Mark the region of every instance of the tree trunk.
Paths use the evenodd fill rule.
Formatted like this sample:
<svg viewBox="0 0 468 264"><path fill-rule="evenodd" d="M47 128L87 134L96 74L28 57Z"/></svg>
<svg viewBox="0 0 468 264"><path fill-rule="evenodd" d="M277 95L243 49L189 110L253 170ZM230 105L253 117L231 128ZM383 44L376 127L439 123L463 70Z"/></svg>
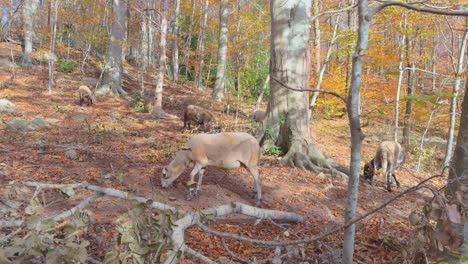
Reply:
<svg viewBox="0 0 468 264"><path fill-rule="evenodd" d="M395 103L395 120L394 137L394 141L398 142L399 120L399 107L400 99L401 85L403 80L404 72L404 46L406 42L406 33L404 33L403 35L402 33L402 38L400 44L400 53L399 72L398 81L396 94ZM404 15L403 28L403 32L407 31L406 30L406 15Z"/></svg>
<svg viewBox="0 0 468 264"><path fill-rule="evenodd" d="M315 64L314 69L314 78L318 78L320 70L321 64L321 48L320 23L320 19L316 18L313 23L314 41L313 40L314 54L314 60ZM319 13L319 0L313 0L313 4L312 11L314 16L317 16Z"/></svg>
<svg viewBox="0 0 468 264"><path fill-rule="evenodd" d="M351 48L348 52L347 56L346 73L346 87L350 87L352 66L353 54L352 50ZM357 27L356 10L353 8L348 11L348 30L352 32L353 32L357 31ZM351 6L355 4L357 0L348 0L348 6Z"/></svg>
<svg viewBox="0 0 468 264"><path fill-rule="evenodd" d="M154 0L145 0L145 8L142 14L141 35L141 43L140 47L141 51L140 50L141 57L140 59L143 69L145 69L149 66L154 64L154 37L155 33L154 22Z"/></svg>
<svg viewBox="0 0 468 264"><path fill-rule="evenodd" d="M331 54L332 49L337 39L337 34L338 28L340 21L340 14L336 19L332 35L327 51L325 59L320 68L320 70L316 83L314 87L314 90L319 90L321 85L326 68L327 65L330 60ZM319 94L319 92L314 92L310 103L310 111L314 107Z"/></svg>
<svg viewBox="0 0 468 264"><path fill-rule="evenodd" d="M334 168L335 164L324 155L314 144L310 135L309 118L307 114L309 97L307 92L310 69L310 58L308 50L311 0L274 0L270 1L271 9L271 26L270 91L270 95L264 127L266 128L260 140L263 145L273 144L279 146L286 154L281 161L294 167L316 171L322 170L331 171L343 175ZM296 91L292 89L301 89L306 91Z"/></svg>
<svg viewBox="0 0 468 264"><path fill-rule="evenodd" d="M52 21L51 28L51 36L50 49L49 53L50 53L48 64L49 68L49 74L48 91L50 95L55 84L54 81L54 62L56 58L55 53L56 36L57 22L58 12L59 0L55 0L54 3L54 8Z"/></svg>
<svg viewBox="0 0 468 264"><path fill-rule="evenodd" d="M37 8L39 3L38 0L25 0L23 4L22 10L23 22L23 29L24 37L23 44L24 48L23 53L23 66L28 67L32 67L32 60L31 55L33 48L34 26L34 20Z"/></svg>
<svg viewBox="0 0 468 264"><path fill-rule="evenodd" d="M205 0L205 3L203 7L203 18L201 21L200 32L197 49L198 51L198 57L199 61L198 65L198 69L196 73L195 80L196 87L199 89L202 89L201 84L202 86L202 74L204 65L204 61L205 37L207 25L208 17L208 10L209 0Z"/></svg>
<svg viewBox="0 0 468 264"><path fill-rule="evenodd" d="M410 144L411 121L411 117L413 108L414 101L411 97L413 96L415 91L414 87L415 73L415 68L414 64L410 64L412 65L408 65L410 69L408 69L407 92L407 96L409 96L408 100L407 98L404 120L403 137L403 143L407 149ZM407 56L411 56L408 53Z"/></svg>
<svg viewBox="0 0 468 264"><path fill-rule="evenodd" d="M217 69L216 80L215 85L213 91L213 98L217 101L221 101L224 96L225 77L226 79L225 73L227 53L228 35L228 0L221 0L220 5L220 10L219 15L220 19L219 38L218 56Z"/></svg>
<svg viewBox="0 0 468 264"><path fill-rule="evenodd" d="M196 6L195 7L196 1L192 0L191 10L192 10L190 18L188 36L186 44L186 54L184 57L185 75L187 79L188 77L190 67L191 69L190 59L190 55L192 51L192 40L193 28L195 12Z"/></svg>
<svg viewBox="0 0 468 264"><path fill-rule="evenodd" d="M179 33L179 22L180 4L180 0L175 0L175 6L174 25L173 32L172 53L172 78L174 82L178 82L179 66L179 49L178 45Z"/></svg>
<svg viewBox="0 0 468 264"><path fill-rule="evenodd" d="M167 118L168 116L164 111L162 107L162 97L164 76L166 63L166 44L167 22L166 16L167 6L167 0L161 0L160 23L161 28L160 37L159 49L160 49L158 75L155 92L155 103L151 115L155 118Z"/></svg>
<svg viewBox="0 0 468 264"><path fill-rule="evenodd" d="M255 107L255 110L259 110L260 108L261 103L263 96L270 81L270 75L267 75L267 76L263 85L260 93L257 99Z"/></svg>
<svg viewBox="0 0 468 264"><path fill-rule="evenodd" d="M362 78L362 72L364 56L367 49L369 29L371 17L369 14L368 0L358 0L358 14L359 20L358 37L353 59L351 74L351 84L348 93L348 100L347 105L351 136L351 148L350 171L347 194L347 200L345 214L345 224L354 220L356 216L356 210L358 198L359 177L360 167L362 142L363 136L360 123L359 108L360 87ZM354 224L345 229L343 249L343 263L348 264L352 264L353 260L355 232L355 226Z"/></svg>
<svg viewBox="0 0 468 264"><path fill-rule="evenodd" d="M464 63L465 51L467 43L468 37L468 30L466 30L461 44L459 53L457 70L453 90L453 95L451 99L450 117L449 134L448 140L445 160L445 164L448 165L451 159L453 149L454 133L455 128L456 112L458 95L461 83L461 79L463 74L464 68Z"/></svg>
<svg viewBox="0 0 468 264"><path fill-rule="evenodd" d="M106 56L106 68L103 77L103 84L99 90L95 92L100 95L111 93L115 95L123 95L127 94L122 87L122 76L123 72L122 53L122 46L124 42L125 33L124 24L125 26L126 8L126 0L112 0L112 23L110 31L110 35L109 44Z"/></svg>

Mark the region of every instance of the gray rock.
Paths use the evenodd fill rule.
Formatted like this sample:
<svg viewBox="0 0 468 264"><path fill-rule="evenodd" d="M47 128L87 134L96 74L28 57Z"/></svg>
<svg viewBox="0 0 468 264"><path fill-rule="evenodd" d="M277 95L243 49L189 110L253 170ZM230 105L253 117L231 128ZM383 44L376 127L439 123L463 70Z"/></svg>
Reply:
<svg viewBox="0 0 468 264"><path fill-rule="evenodd" d="M38 127L37 125L29 121L25 120L22 120L14 119L7 122L6 128L10 130L21 132L36 130Z"/></svg>
<svg viewBox="0 0 468 264"><path fill-rule="evenodd" d="M10 101L6 99L0 99L0 113L4 112L9 113L15 113L17 110L15 105Z"/></svg>
<svg viewBox="0 0 468 264"><path fill-rule="evenodd" d="M49 127L50 127L50 124L44 119L40 117L35 117L32 121L33 125L34 123L38 128Z"/></svg>
<svg viewBox="0 0 468 264"><path fill-rule="evenodd" d="M69 149L65 152L65 156L71 160L77 160L78 158L77 152L73 149Z"/></svg>
<svg viewBox="0 0 468 264"><path fill-rule="evenodd" d="M9 60L10 59L5 59L3 58L1 59L0 60L0 65L6 67L12 67L16 68L19 67L16 63Z"/></svg>
<svg viewBox="0 0 468 264"><path fill-rule="evenodd" d="M81 113L83 114L78 114L71 116L71 119L76 120L83 121L87 119L88 117L88 115L86 114Z"/></svg>

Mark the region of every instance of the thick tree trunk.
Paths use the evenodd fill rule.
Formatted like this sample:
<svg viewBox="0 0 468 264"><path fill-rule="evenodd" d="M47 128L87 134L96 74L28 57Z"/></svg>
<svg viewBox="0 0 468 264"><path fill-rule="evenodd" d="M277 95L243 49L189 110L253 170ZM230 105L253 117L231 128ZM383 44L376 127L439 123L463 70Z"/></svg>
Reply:
<svg viewBox="0 0 468 264"><path fill-rule="evenodd" d="M265 123L265 130L261 138L262 145L274 144L280 147L286 154L281 161L291 166L314 171L325 170L335 172L343 176L342 174L334 169L334 162L330 161L314 144L310 135L309 118L308 114L309 96L307 92L294 91L293 89L301 89L307 91L310 68L310 58L308 50L311 0L291 0L285 1L274 0L270 1L271 9L271 26L270 95Z"/></svg>
<svg viewBox="0 0 468 264"><path fill-rule="evenodd" d="M460 118L460 125L455 149L453 157L451 161L451 166L454 170L450 170L448 181L448 186L446 194L450 197L454 195L457 192L465 193L462 198L464 206L464 211L468 211L468 195L466 191L468 188L468 119L468 78L466 81L464 99L462 105L462 112ZM466 257L468 254L468 221L461 221L461 223L457 224L452 223L454 229L462 231L464 241L462 247L459 251L459 255Z"/></svg>
<svg viewBox="0 0 468 264"><path fill-rule="evenodd" d="M358 12L359 22L358 37L353 59L351 75L351 84L348 93L348 100L347 105L351 136L351 148L350 171L347 195L347 201L345 213L345 224L354 220L356 216L356 210L358 199L359 178L361 155L361 149L363 136L360 123L359 108L360 87L362 78L362 72L364 56L367 49L369 29L371 17L369 14L368 0L358 0ZM355 232L355 226L354 224L345 229L343 249L343 263L348 264L352 264L353 260Z"/></svg>
<svg viewBox="0 0 468 264"><path fill-rule="evenodd" d="M23 32L24 36L23 45L24 46L23 53L23 62L22 62L25 67L32 67L32 60L31 55L33 48L34 26L34 20L36 12L39 2L38 0L25 0L23 4L22 10L23 22Z"/></svg>
<svg viewBox="0 0 468 264"><path fill-rule="evenodd" d="M178 82L179 66L179 49L178 45L179 35L179 22L180 4L180 0L175 0L175 4L174 25L173 30L172 55L172 78L174 82Z"/></svg>
<svg viewBox="0 0 468 264"><path fill-rule="evenodd" d="M203 7L203 19L201 20L200 31L197 49L198 53L198 57L199 61L198 66L196 73L195 80L196 87L199 89L202 89L202 80L204 63L205 37L207 25L208 17L208 10L209 0L205 0L205 3Z"/></svg>
<svg viewBox="0 0 468 264"><path fill-rule="evenodd" d="M160 18L161 16L160 24L161 28L160 37L159 49L160 49L158 75L155 92L155 103L151 115L155 118L167 118L168 116L164 111L162 107L162 97L164 76L166 64L166 45L167 23L166 13L167 9L167 0L161 0L161 5Z"/></svg>
<svg viewBox="0 0 468 264"><path fill-rule="evenodd" d="M218 44L219 42L218 53L217 72L215 85L213 91L213 97L216 101L220 101L224 98L225 78L226 78L225 73L227 53L228 37L228 0L221 0L220 5L220 10L219 14L220 20L219 37Z"/></svg>
<svg viewBox="0 0 468 264"><path fill-rule="evenodd" d="M457 70L453 90L453 95L451 99L450 117L449 134L447 147L445 160L445 164L448 165L451 159L453 148L454 135L456 114L457 103L458 95L460 89L461 81L464 69L464 60L468 37L468 30L466 30L461 44L459 53Z"/></svg>
<svg viewBox="0 0 468 264"><path fill-rule="evenodd" d="M111 93L115 95L123 95L127 94L122 87L122 76L123 72L122 53L122 46L124 42L125 33L124 24L125 26L126 8L126 1L122 0L112 0L112 23L110 33L109 45L106 56L106 69L103 76L103 84L100 89L95 93L100 94L104 94Z"/></svg>

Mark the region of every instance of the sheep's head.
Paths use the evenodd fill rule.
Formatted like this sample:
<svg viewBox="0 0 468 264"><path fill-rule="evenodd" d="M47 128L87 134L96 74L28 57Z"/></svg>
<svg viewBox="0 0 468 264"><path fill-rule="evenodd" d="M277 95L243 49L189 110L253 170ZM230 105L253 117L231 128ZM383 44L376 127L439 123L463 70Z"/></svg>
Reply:
<svg viewBox="0 0 468 264"><path fill-rule="evenodd" d="M189 151L185 150L178 151L175 157L168 166L164 167L162 171L161 184L163 188L167 188L171 186L174 181L180 176L189 165L191 162L188 157Z"/></svg>
<svg viewBox="0 0 468 264"><path fill-rule="evenodd" d="M365 179L373 180L371 179L375 176L374 165L374 160L372 160L365 164L364 169L364 175Z"/></svg>

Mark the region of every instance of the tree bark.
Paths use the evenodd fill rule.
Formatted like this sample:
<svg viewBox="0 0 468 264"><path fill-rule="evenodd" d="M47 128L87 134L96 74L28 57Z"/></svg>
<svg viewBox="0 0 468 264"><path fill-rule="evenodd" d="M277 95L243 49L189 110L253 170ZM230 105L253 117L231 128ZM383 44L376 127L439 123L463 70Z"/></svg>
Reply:
<svg viewBox="0 0 468 264"><path fill-rule="evenodd" d="M166 118L169 116L165 112L162 107L162 99L163 87L164 75L166 67L166 45L167 23L166 13L167 9L167 0L161 0L160 21L160 28L161 26L159 49L160 49L159 62L158 76L156 84L155 95L155 101L153 109L151 115L155 118Z"/></svg>
<svg viewBox="0 0 468 264"><path fill-rule="evenodd" d="M110 35L108 48L106 56L106 68L103 77L103 84L99 90L95 92L100 95L111 93L115 95L125 95L127 94L122 87L123 64L122 61L122 46L124 42L125 33L124 24L125 26L126 8L126 0L112 0L112 23L110 31Z"/></svg>
<svg viewBox="0 0 468 264"><path fill-rule="evenodd" d="M371 18L369 15L368 0L358 0L358 12L359 22L358 37L353 59L351 74L351 84L348 93L348 100L347 105L351 136L351 148L350 171L347 194L347 200L345 214L345 224L353 221L356 217L356 210L358 199L358 191L359 183L362 140L363 136L360 123L359 108L360 85L361 85L364 56L367 49L369 31ZM355 226L354 224L345 229L343 248L343 263L348 264L352 264L353 260L355 231Z"/></svg>
<svg viewBox="0 0 468 264"><path fill-rule="evenodd" d="M52 22L51 27L51 38L48 64L49 68L49 74L48 91L50 95L55 84L54 79L54 63L56 58L55 54L56 36L57 23L58 13L59 0L54 0L56 1L53 1L54 6Z"/></svg>
<svg viewBox="0 0 468 264"><path fill-rule="evenodd" d="M406 42L406 33L404 33L403 35L402 33L402 38L400 44L400 53L399 72L398 81L395 102L395 120L394 137L394 141L398 142L399 120L399 107L400 99L401 85L403 80L404 72L404 64L403 66L404 60L403 62L404 56L404 46ZM406 14L404 14L403 28L403 32L407 31L406 30Z"/></svg>
<svg viewBox="0 0 468 264"><path fill-rule="evenodd" d="M209 0L205 0L205 3L202 10L203 10L203 19L201 20L200 31L197 48L198 54L199 64L198 62L198 67L195 78L195 82L196 86L198 89L202 89L201 84L202 86L202 74L204 65L204 61L205 37L207 25L208 17L208 10Z"/></svg>
<svg viewBox="0 0 468 264"><path fill-rule="evenodd" d="M34 26L35 16L39 2L38 0L24 0L22 9L23 23L23 31L24 37L23 44L24 48L23 53L23 66L28 67L32 67L32 60L31 55L33 48L33 38L35 34L34 31Z"/></svg>
<svg viewBox="0 0 468 264"><path fill-rule="evenodd" d="M192 0L191 9L192 10L190 18L188 35L186 45L186 49L184 58L185 74L186 78L190 77L188 76L190 67L191 69L190 60L190 55L192 51L192 40L193 28L194 20L196 5L196 0Z"/></svg>
<svg viewBox="0 0 468 264"><path fill-rule="evenodd" d="M350 87L351 79L353 53L351 48L348 52L347 56L346 73L346 79L345 84L346 82L346 87ZM353 8L348 11L348 31L353 32L357 31L357 26L356 10ZM348 6L352 6L355 4L356 0L348 0Z"/></svg>
<svg viewBox="0 0 468 264"><path fill-rule="evenodd" d="M174 23L173 32L172 53L172 78L174 82L178 82L179 66L179 49L178 45L179 35L179 22L180 4L180 0L175 0L175 8Z"/></svg>
<svg viewBox="0 0 468 264"><path fill-rule="evenodd" d="M227 53L228 37L228 0L221 0L220 5L220 10L219 14L220 20L219 37L218 44L219 42L218 53L217 72L215 85L213 91L213 97L216 101L220 101L224 98L225 78L226 78L225 73Z"/></svg>
<svg viewBox="0 0 468 264"><path fill-rule="evenodd" d="M406 102L406 106L404 119L403 138L403 142L406 148L410 145L411 121L411 117L413 109L414 100L410 97L414 95L415 91L414 83L415 77L415 68L414 64L410 64L412 65L408 65L409 70L408 68L407 92L407 96L410 96L409 97ZM407 56L411 56L408 53Z"/></svg>
<svg viewBox="0 0 468 264"><path fill-rule="evenodd" d="M155 33L154 20L154 0L145 0L145 8L142 14L141 35L141 43L140 47L141 51L141 58L140 58L143 69L145 69L149 66L154 65L154 37Z"/></svg>
<svg viewBox="0 0 468 264"><path fill-rule="evenodd" d="M287 154L282 158L282 163L308 170L319 171L323 170L335 172L342 176L344 175L334 169L340 167L325 156L313 142L310 133L308 110L309 96L307 92L310 69L310 55L308 51L308 45L309 37L311 0L290 0L286 1L272 0L270 4L271 16L271 25L270 92L270 96L267 109L267 115L264 126L266 129L260 137L260 142L264 145L274 144L280 147Z"/></svg>
<svg viewBox="0 0 468 264"><path fill-rule="evenodd" d="M464 69L464 64L465 52L467 44L468 36L468 30L465 31L462 42L460 48L458 59L457 71L455 76L455 80L453 90L453 95L451 99L450 117L449 134L448 140L445 160L445 164L448 165L451 159L453 148L454 135L455 125L456 113L458 94L460 89L461 81Z"/></svg>
<svg viewBox="0 0 468 264"><path fill-rule="evenodd" d="M314 60L315 64L314 69L314 78L318 78L320 70L321 64L321 38L320 33L321 35L320 28L320 20L318 17L314 20L313 25L314 39L313 43L314 55ZM319 0L313 0L313 4L312 11L314 16L317 16L319 13Z"/></svg>

